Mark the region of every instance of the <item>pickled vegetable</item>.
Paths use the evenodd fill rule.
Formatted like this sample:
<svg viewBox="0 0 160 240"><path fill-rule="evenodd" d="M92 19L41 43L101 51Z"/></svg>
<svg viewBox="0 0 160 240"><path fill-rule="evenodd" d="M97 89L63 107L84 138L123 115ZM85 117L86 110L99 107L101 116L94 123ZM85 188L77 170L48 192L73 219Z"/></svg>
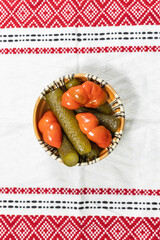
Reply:
<svg viewBox="0 0 160 240"><path fill-rule="evenodd" d="M62 141L62 131L60 126L59 123L52 123L43 133L43 140L48 144L53 147L60 148Z"/></svg>
<svg viewBox="0 0 160 240"><path fill-rule="evenodd" d="M94 128L98 126L99 122L97 118L96 118L94 114L90 113L80 113L76 115L76 118L79 124L79 126L81 130L84 134L86 134Z"/></svg>
<svg viewBox="0 0 160 240"><path fill-rule="evenodd" d="M87 136L90 140L94 142L101 148L106 148L110 145L112 140L112 136L109 130L103 126L97 126L97 127L91 130L87 135Z"/></svg>
<svg viewBox="0 0 160 240"><path fill-rule="evenodd" d="M117 131L120 125L120 119L111 115L103 114L105 113L100 113L94 110L90 109L89 110L86 108L81 108L75 111L78 113L87 112L93 113L96 116L99 121L100 124L104 126L108 129L113 133Z"/></svg>
<svg viewBox="0 0 160 240"><path fill-rule="evenodd" d="M68 109L67 109L61 105L61 101L63 93L60 88L59 90L59 88L51 92L46 95L46 100L51 109L57 118L61 126L74 147L80 155L84 155L90 152L91 150L91 145L88 139L81 131L78 124L77 120L76 120L74 112Z"/></svg>
<svg viewBox="0 0 160 240"><path fill-rule="evenodd" d="M79 109L81 106L82 108L82 105L74 100L74 98L72 98L72 96L67 92L65 92L62 97L61 105L68 109L72 110Z"/></svg>
<svg viewBox="0 0 160 240"><path fill-rule="evenodd" d="M108 97L108 94L98 85L90 81L87 81L82 84L82 85L85 90L86 93L88 98L89 98L89 100L85 105L85 107L97 108L99 106L105 103Z"/></svg>
<svg viewBox="0 0 160 240"><path fill-rule="evenodd" d="M105 126L108 129L112 132L113 132L113 133L117 131L120 125L120 119L116 117L109 115L108 115L101 113L94 113L94 114L98 119L101 125Z"/></svg>
<svg viewBox="0 0 160 240"><path fill-rule="evenodd" d="M96 108L101 105L105 103L107 98L108 98L108 94L98 85L90 81L86 81L81 85L72 87L67 91L63 94L62 99L62 106L64 106L66 108L73 110L75 110L83 106L87 107ZM76 103L77 103L81 106L78 107Z"/></svg>
<svg viewBox="0 0 160 240"><path fill-rule="evenodd" d="M86 156L89 161L95 159L99 156L100 151L98 147L95 143L91 143L91 152L87 154L86 155Z"/></svg>
<svg viewBox="0 0 160 240"><path fill-rule="evenodd" d="M62 141L62 131L60 126L56 118L51 110L49 110L44 113L42 117L39 121L38 123L38 127L40 131L43 135L43 140L48 144L53 147L60 148Z"/></svg>
<svg viewBox="0 0 160 240"><path fill-rule="evenodd" d="M81 83L78 79L74 78L71 80L66 83L65 82L65 86L68 90L69 89L72 87L76 86L81 85Z"/></svg>
<svg viewBox="0 0 160 240"><path fill-rule="evenodd" d="M110 145L112 138L111 134L109 130L103 126L98 126L99 124L99 122L97 118L94 114L90 113L78 113L76 116L76 118L78 121L81 131L87 135L88 139L89 139L93 142L95 142L98 146L102 148L106 148Z"/></svg>
<svg viewBox="0 0 160 240"><path fill-rule="evenodd" d="M50 125L56 122L57 122L57 120L52 111L50 110L48 111L46 111L43 115L41 119L40 119L38 123L38 127L41 133L43 133L49 126L50 128Z"/></svg>
<svg viewBox="0 0 160 240"><path fill-rule="evenodd" d="M74 166L78 163L79 159L79 158L78 154L73 146L69 140L66 136L67 135L63 134L63 138L61 146L58 150L60 157L65 165L69 166L70 167Z"/></svg>
<svg viewBox="0 0 160 240"><path fill-rule="evenodd" d="M95 109L99 112L104 113L110 115L112 112L112 110L108 102L105 102L105 103L101 105L97 108Z"/></svg>

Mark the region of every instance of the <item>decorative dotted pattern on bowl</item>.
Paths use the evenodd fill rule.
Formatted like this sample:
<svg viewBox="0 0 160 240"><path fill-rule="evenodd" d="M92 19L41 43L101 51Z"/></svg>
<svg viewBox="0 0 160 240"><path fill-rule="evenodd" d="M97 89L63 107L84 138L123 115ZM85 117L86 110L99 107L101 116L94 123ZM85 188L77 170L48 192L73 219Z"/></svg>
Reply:
<svg viewBox="0 0 160 240"><path fill-rule="evenodd" d="M81 166L83 166L92 164L97 162L103 159L109 155L115 148L118 144L122 136L123 131L124 127L125 117L125 113L123 105L119 96L113 88L104 80L100 79L100 78L93 75L87 74L72 74L70 75L64 76L50 83L41 93L35 105L33 116L33 123L35 134L40 144L45 151L52 157L56 160L60 162L62 162L62 161L59 156L58 151L56 148L52 147L43 141L42 134L39 132L38 127L38 122L42 116L45 111L49 109L49 108L45 100L45 97L47 93L54 90L54 89L63 87L65 83L73 78L77 78L82 81L91 81L99 85L105 90L106 90L109 95L108 101L114 113L113 116L120 118L121 122L120 126L116 133L114 135L111 143L109 147L105 149L101 152L99 157L91 161L88 161L86 157L81 157L79 163L76 165Z"/></svg>

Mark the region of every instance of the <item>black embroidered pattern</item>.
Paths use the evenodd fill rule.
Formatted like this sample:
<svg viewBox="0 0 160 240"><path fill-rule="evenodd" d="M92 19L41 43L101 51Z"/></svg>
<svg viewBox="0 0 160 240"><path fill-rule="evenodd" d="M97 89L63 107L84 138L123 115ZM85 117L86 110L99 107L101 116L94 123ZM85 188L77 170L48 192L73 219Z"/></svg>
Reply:
<svg viewBox="0 0 160 240"><path fill-rule="evenodd" d="M123 202L117 201L56 201L50 200L52 201L32 200L0 200L0 208L6 208L35 209L72 209L76 210L91 209L116 209L121 210L119 209L128 210L160 210L160 202L143 202L133 201L135 202L127 201L121 201ZM35 204L37 205L32 205ZM136 206L139 205L141 206Z"/></svg>
<svg viewBox="0 0 160 240"><path fill-rule="evenodd" d="M86 41L97 41L116 40L144 40L149 39L147 40L156 39L160 39L160 35L159 37L160 32L108 32L102 33L69 33L41 34L18 34L12 35L14 34L5 35L7 34L1 35L0 34L0 38L4 38L5 39L0 39L0 42L34 42L38 41L39 42L58 41L79 41L77 42ZM133 34L135 35L137 36L133 36ZM69 37L69 38L66 37L70 36ZM152 36L155 35L157 36Z"/></svg>

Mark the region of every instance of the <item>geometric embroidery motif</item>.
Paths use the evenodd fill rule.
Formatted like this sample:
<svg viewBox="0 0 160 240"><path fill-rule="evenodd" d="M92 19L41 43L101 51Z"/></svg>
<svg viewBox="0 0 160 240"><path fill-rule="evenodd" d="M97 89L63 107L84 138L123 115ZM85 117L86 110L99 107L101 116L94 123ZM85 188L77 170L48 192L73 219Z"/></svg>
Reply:
<svg viewBox="0 0 160 240"><path fill-rule="evenodd" d="M58 239L63 240L67 239L74 240L95 240L99 239L116 240L146 240L151 239L158 240L160 236L160 218L154 218L126 217L121 217L87 216L83 217L55 216L28 216L0 215L0 239L25 240L43 240Z"/></svg>
<svg viewBox="0 0 160 240"><path fill-rule="evenodd" d="M139 0L135 1L127 0L83 0L56 0L52 1L48 0L4 0L0 2L0 28L4 28L15 27L19 28L22 27L44 27L48 28L57 27L71 27L108 26L131 25L139 25L160 24L159 4L159 0Z"/></svg>

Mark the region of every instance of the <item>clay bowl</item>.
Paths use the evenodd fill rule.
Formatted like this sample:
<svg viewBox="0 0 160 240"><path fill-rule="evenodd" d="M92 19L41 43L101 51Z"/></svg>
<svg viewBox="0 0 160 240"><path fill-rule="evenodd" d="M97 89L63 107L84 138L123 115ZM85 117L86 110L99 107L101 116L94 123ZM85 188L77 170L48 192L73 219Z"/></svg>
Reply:
<svg viewBox="0 0 160 240"><path fill-rule="evenodd" d="M33 125L35 134L37 139L44 150L53 158L58 161L62 163L62 161L59 156L58 152L56 148L52 147L44 142L41 134L38 129L38 125L37 125L40 119L45 112L45 111L49 109L49 107L45 100L45 94L59 87L61 87L67 82L73 78L76 78L83 82L86 81L92 81L100 85L109 95L108 101L114 113L114 116L120 118L121 122L120 126L116 133L115 133L113 137L112 142L108 148L102 150L99 157L91 161L87 161L87 159L80 159L79 163L76 165L80 166L89 165L98 162L103 159L107 157L115 148L118 144L122 136L123 130L124 129L125 115L124 108L120 98L116 91L104 80L101 79L93 75L87 74L82 74L78 73L80 74L74 74L65 76L58 79L50 83L41 93L35 105L33 115Z"/></svg>

